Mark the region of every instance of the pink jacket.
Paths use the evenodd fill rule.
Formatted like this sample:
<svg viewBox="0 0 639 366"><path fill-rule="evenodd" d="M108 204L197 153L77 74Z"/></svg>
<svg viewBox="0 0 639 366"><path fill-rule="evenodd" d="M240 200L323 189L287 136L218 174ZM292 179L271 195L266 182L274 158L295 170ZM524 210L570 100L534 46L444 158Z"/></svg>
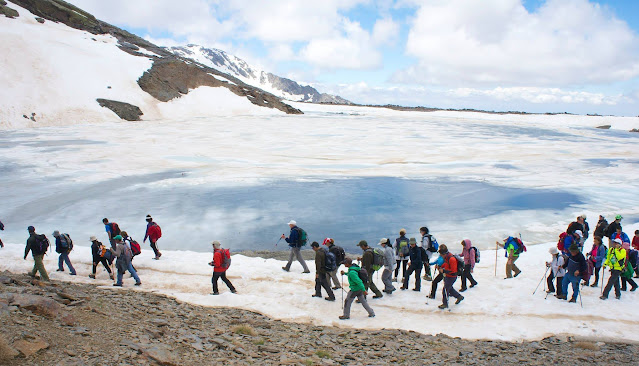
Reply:
<svg viewBox="0 0 639 366"><path fill-rule="evenodd" d="M472 244L470 240L468 239L464 239L463 242L464 243L463 250L461 254L461 255L464 259L464 264L466 265L470 265L472 270L474 268L476 259L475 258L475 251L471 250Z"/></svg>

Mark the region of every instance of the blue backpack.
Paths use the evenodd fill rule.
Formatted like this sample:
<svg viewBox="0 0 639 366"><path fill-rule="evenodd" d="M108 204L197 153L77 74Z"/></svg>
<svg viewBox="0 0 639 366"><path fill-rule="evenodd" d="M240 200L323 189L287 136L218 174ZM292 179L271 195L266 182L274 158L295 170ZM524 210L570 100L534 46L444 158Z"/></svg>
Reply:
<svg viewBox="0 0 639 366"><path fill-rule="evenodd" d="M429 242L430 244L428 248L427 249L428 251L433 252L433 253L438 251L439 245L435 237L429 234L425 235L429 238Z"/></svg>
<svg viewBox="0 0 639 366"><path fill-rule="evenodd" d="M337 268L336 259L335 255L325 248L323 248L323 249L325 253L325 267L326 271L330 272L335 270Z"/></svg>

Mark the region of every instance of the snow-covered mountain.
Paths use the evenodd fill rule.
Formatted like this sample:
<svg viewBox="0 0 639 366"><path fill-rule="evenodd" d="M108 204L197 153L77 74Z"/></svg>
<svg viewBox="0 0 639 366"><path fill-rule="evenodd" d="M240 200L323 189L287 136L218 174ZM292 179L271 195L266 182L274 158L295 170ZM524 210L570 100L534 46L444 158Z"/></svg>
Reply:
<svg viewBox="0 0 639 366"><path fill-rule="evenodd" d="M202 64L216 69L222 72L227 73L241 80L247 84L257 87L263 90L287 100L303 102L334 104L352 104L351 102L338 96L318 92L315 88L307 85L302 85L292 80L278 76L250 65L245 61L222 50L213 48L206 48L201 45L190 44L186 46L170 47L166 49L181 57L188 58Z"/></svg>

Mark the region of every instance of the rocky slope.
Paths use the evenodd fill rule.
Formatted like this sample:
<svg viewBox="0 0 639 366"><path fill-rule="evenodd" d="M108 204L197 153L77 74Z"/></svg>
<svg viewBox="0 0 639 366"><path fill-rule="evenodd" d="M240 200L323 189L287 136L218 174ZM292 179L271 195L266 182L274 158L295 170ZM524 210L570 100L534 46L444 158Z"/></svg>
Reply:
<svg viewBox="0 0 639 366"><path fill-rule="evenodd" d="M292 80L275 75L250 65L242 59L229 54L222 50L211 48L206 48L201 45L190 44L186 46L172 47L166 48L171 52L181 57L188 58L202 64L216 69L222 72L232 75L246 83L264 90L282 98L293 101L329 104L340 104L351 105L351 102L338 96L318 92L315 88L307 85L302 85Z"/></svg>
<svg viewBox="0 0 639 366"><path fill-rule="evenodd" d="M228 308L208 308L181 303L167 297L147 292L58 282L44 283L26 276L5 272L0 274L0 320L4 328L0 338L0 363L4 365L193 365L216 364L295 365L343 365L360 364L377 365L400 364L492 365L501 364L540 365L557 364L630 365L639 357L639 345L553 337L534 342L514 343L494 341L468 341L440 335L432 336L398 330L367 331L281 322L250 311Z"/></svg>

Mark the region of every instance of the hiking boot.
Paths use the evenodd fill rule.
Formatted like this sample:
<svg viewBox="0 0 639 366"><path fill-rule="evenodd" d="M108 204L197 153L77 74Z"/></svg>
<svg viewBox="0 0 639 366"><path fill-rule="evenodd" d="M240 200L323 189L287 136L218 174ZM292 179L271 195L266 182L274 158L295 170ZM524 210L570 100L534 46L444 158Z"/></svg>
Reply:
<svg viewBox="0 0 639 366"><path fill-rule="evenodd" d="M332 290L342 289L341 288L340 286L336 286L331 288L333 289Z"/></svg>
<svg viewBox="0 0 639 366"><path fill-rule="evenodd" d="M471 283L470 288L472 288L478 285L478 283L474 283L476 284L472 284Z"/></svg>
<svg viewBox="0 0 639 366"><path fill-rule="evenodd" d="M291 271L290 270L290 269L286 267L282 267L282 271L283 270L287 272Z"/></svg>
<svg viewBox="0 0 639 366"><path fill-rule="evenodd" d="M212 292L211 295L219 295L219 292Z"/></svg>
<svg viewBox="0 0 639 366"><path fill-rule="evenodd" d="M370 318L374 318L375 316L375 314L369 314L368 317Z"/></svg>
<svg viewBox="0 0 639 366"><path fill-rule="evenodd" d="M425 278L427 281L432 281L432 277L430 275L426 275Z"/></svg>
<svg viewBox="0 0 639 366"><path fill-rule="evenodd" d="M462 296L460 296L456 301L455 303L456 305L460 303L460 302L464 300L464 297Z"/></svg>
<svg viewBox="0 0 639 366"><path fill-rule="evenodd" d="M118 284L116 283L114 284L113 285L113 286L118 287L122 287L122 284Z"/></svg>
<svg viewBox="0 0 639 366"><path fill-rule="evenodd" d="M77 275L75 272L74 273L70 273L71 276L73 276Z"/></svg>
<svg viewBox="0 0 639 366"><path fill-rule="evenodd" d="M590 287L598 287L597 283L592 283L594 284L590 285Z"/></svg>
<svg viewBox="0 0 639 366"><path fill-rule="evenodd" d="M324 299L327 301L334 301L337 299L334 297L325 297Z"/></svg>
<svg viewBox="0 0 639 366"><path fill-rule="evenodd" d="M320 294L313 294L312 297L322 297L322 295Z"/></svg>
<svg viewBox="0 0 639 366"><path fill-rule="evenodd" d="M601 300L606 300L609 298L607 296L603 295L599 297Z"/></svg>
<svg viewBox="0 0 639 366"><path fill-rule="evenodd" d="M576 303L576 299L577 298L573 297L569 300L569 303Z"/></svg>
<svg viewBox="0 0 639 366"><path fill-rule="evenodd" d="M95 274L91 274L87 277L94 279L96 278Z"/></svg>
<svg viewBox="0 0 639 366"><path fill-rule="evenodd" d="M633 292L636 290L637 290L638 286L635 286L631 288L630 291Z"/></svg>
<svg viewBox="0 0 639 366"><path fill-rule="evenodd" d="M160 252L158 252L157 259L159 259L162 255L162 253Z"/></svg>
<svg viewBox="0 0 639 366"><path fill-rule="evenodd" d="M141 286L142 283L141 282L137 282L136 281L135 286Z"/></svg>
<svg viewBox="0 0 639 366"><path fill-rule="evenodd" d="M448 307L448 305L446 305L442 304L437 307L440 309L447 309Z"/></svg>
<svg viewBox="0 0 639 366"><path fill-rule="evenodd" d="M547 294L554 293L554 291L548 290L546 292Z"/></svg>
<svg viewBox="0 0 639 366"><path fill-rule="evenodd" d="M237 290L233 289L232 288L231 293L236 294L237 292Z"/></svg>
<svg viewBox="0 0 639 366"><path fill-rule="evenodd" d="M56 269L56 272L64 272L64 269Z"/></svg>
<svg viewBox="0 0 639 366"><path fill-rule="evenodd" d="M405 290L408 288L403 286L399 288L401 289L399 290Z"/></svg>
<svg viewBox="0 0 639 366"><path fill-rule="evenodd" d="M621 288L621 291L627 291L627 288Z"/></svg>
<svg viewBox="0 0 639 366"><path fill-rule="evenodd" d="M344 315L340 316L339 317L340 320L346 320L351 318L348 316L342 316Z"/></svg>
<svg viewBox="0 0 639 366"><path fill-rule="evenodd" d="M311 272L308 270L304 271L301 273L306 274Z"/></svg>
<svg viewBox="0 0 639 366"><path fill-rule="evenodd" d="M374 295L372 298L374 299L381 298L384 296L381 294L377 295Z"/></svg>
<svg viewBox="0 0 639 366"><path fill-rule="evenodd" d="M436 295L435 297L435 294L432 294L428 296L428 298L433 299L435 299Z"/></svg>
<svg viewBox="0 0 639 366"><path fill-rule="evenodd" d="M113 274L110 274L109 276L111 280L115 280L115 278ZM95 279L95 276L94 277Z"/></svg>
<svg viewBox="0 0 639 366"><path fill-rule="evenodd" d="M567 300L567 296L565 295L556 295L556 299L557 298L561 300Z"/></svg>
<svg viewBox="0 0 639 366"><path fill-rule="evenodd" d="M520 274L521 274L522 271L519 271L521 272L516 272L518 273L514 274L514 277L516 277Z"/></svg>
<svg viewBox="0 0 639 366"><path fill-rule="evenodd" d="M619 295L620 296L616 296L614 297L618 300L620 300L621 296Z"/></svg>
<svg viewBox="0 0 639 366"><path fill-rule="evenodd" d="M419 292L422 290L415 288L414 287L413 291Z"/></svg>
<svg viewBox="0 0 639 366"><path fill-rule="evenodd" d="M467 291L467 288L462 288L458 291L460 292L464 292Z"/></svg>
<svg viewBox="0 0 639 366"><path fill-rule="evenodd" d="M397 282L397 277L393 277L392 282Z"/></svg>

